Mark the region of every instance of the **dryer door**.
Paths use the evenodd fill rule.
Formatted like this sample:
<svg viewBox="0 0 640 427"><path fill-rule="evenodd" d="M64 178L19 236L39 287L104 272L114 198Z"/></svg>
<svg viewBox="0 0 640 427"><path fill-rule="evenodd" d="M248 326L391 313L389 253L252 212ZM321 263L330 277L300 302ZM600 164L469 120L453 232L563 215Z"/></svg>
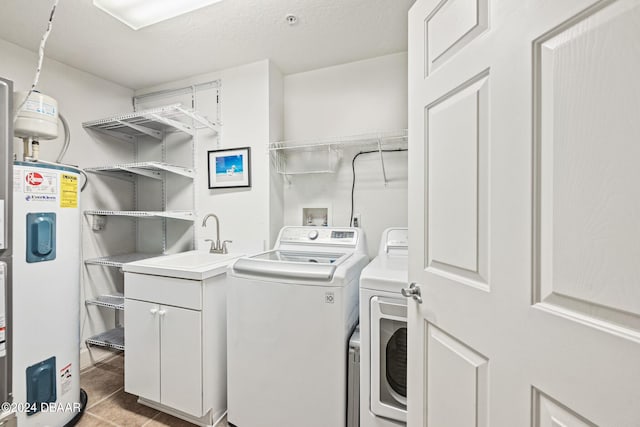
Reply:
<svg viewBox="0 0 640 427"><path fill-rule="evenodd" d="M406 412L407 324L407 311L406 300L378 297L371 298L371 387L370 400L371 412L378 416L406 422Z"/></svg>

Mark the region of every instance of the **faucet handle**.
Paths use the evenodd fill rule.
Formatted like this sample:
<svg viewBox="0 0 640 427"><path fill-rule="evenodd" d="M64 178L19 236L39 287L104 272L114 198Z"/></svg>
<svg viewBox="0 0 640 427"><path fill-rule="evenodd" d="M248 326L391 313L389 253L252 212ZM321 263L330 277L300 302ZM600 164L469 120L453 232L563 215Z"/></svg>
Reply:
<svg viewBox="0 0 640 427"><path fill-rule="evenodd" d="M215 241L212 239L205 239L206 242L210 242L210 252L214 252L215 250Z"/></svg>
<svg viewBox="0 0 640 427"><path fill-rule="evenodd" d="M233 243L233 241L231 240L224 240L222 244L222 253L224 254L228 254L227 243Z"/></svg>

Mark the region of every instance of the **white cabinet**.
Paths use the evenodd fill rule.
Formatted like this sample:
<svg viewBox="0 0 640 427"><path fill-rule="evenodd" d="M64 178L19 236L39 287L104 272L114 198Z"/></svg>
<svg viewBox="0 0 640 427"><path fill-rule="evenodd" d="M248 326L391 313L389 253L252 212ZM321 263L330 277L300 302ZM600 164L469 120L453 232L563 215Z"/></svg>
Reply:
<svg viewBox="0 0 640 427"><path fill-rule="evenodd" d="M201 425L212 425L224 415L226 407L226 275L224 266L211 277L195 280L129 272L125 268L125 340L127 344L125 360L125 391L137 395L141 403Z"/></svg>
<svg viewBox="0 0 640 427"><path fill-rule="evenodd" d="M129 325L125 333L127 341L127 353L125 359L125 391L155 401L160 401L160 330L157 312L159 308L157 304L148 302L126 299L125 306L127 313L126 321Z"/></svg>
<svg viewBox="0 0 640 427"><path fill-rule="evenodd" d="M161 396L160 403L167 406L180 409L188 413L199 416L203 415L202 394L202 335L201 312L197 311L167 306L160 306L160 352L161 362L160 366L161 390Z"/></svg>
<svg viewBox="0 0 640 427"><path fill-rule="evenodd" d="M202 391L202 316L200 311L130 299L125 299L125 305L127 326L125 334L127 344L125 387L125 391L198 417L203 416Z"/></svg>

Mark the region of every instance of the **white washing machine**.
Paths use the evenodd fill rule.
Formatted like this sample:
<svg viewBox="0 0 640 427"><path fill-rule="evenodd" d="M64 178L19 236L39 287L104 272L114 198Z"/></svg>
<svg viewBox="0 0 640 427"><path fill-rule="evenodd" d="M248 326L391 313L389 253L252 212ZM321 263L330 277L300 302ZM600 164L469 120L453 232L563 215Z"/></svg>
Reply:
<svg viewBox="0 0 640 427"><path fill-rule="evenodd" d="M362 230L354 228L300 227L283 227L273 250L253 256L238 259L230 268L227 301L228 402L228 422L238 427L342 427L346 425L347 356L349 339L358 321L358 286L361 269L368 263L365 238Z"/></svg>
<svg viewBox="0 0 640 427"><path fill-rule="evenodd" d="M406 409L407 328L407 301L401 294L401 288L406 287L408 279L408 228L388 228L383 232L378 255L362 272L360 282L360 338L361 342L360 377L360 427L394 427L406 425L407 414Z"/></svg>

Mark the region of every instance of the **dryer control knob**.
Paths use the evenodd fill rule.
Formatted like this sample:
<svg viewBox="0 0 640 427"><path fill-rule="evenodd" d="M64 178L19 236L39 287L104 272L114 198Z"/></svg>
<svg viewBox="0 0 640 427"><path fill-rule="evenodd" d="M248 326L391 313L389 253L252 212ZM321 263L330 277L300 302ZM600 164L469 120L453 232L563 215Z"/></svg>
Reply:
<svg viewBox="0 0 640 427"><path fill-rule="evenodd" d="M308 237L310 240L314 240L318 238L319 234L317 230L313 230L308 233Z"/></svg>

